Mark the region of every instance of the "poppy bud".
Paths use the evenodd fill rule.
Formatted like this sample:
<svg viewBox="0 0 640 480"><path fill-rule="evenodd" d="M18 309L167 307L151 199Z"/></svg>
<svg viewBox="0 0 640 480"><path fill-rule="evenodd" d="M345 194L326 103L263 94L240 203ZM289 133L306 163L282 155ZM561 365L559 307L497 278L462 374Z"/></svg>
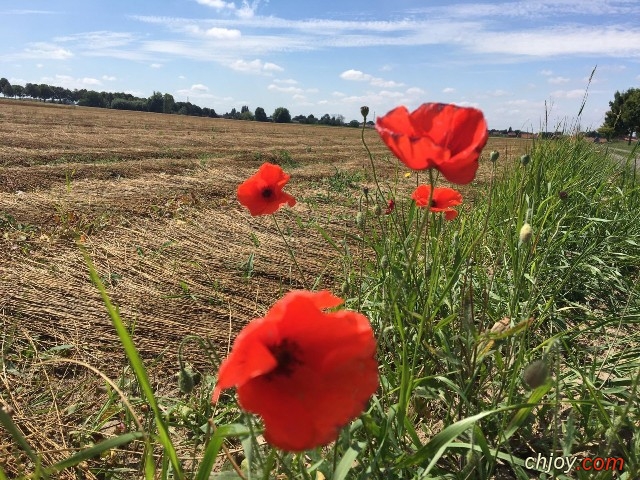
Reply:
<svg viewBox="0 0 640 480"><path fill-rule="evenodd" d="M369 111L369 107L367 106L363 106L360 108L361 114L364 118L366 121L366 117L368 116Z"/></svg>
<svg viewBox="0 0 640 480"><path fill-rule="evenodd" d="M380 205L378 204L377 203L374 209L374 214L377 216L381 215L382 211L382 209Z"/></svg>
<svg viewBox="0 0 640 480"><path fill-rule="evenodd" d="M349 291L349 287L350 289L349 283L346 281L341 284L340 290L342 294L347 294Z"/></svg>
<svg viewBox="0 0 640 480"><path fill-rule="evenodd" d="M389 263L388 256L386 255L384 255L381 257L380 264L383 269L385 269L388 267Z"/></svg>
<svg viewBox="0 0 640 480"><path fill-rule="evenodd" d="M525 166L529 164L531 159L531 158L529 154L525 154L523 155L522 155L520 160L522 165Z"/></svg>
<svg viewBox="0 0 640 480"><path fill-rule="evenodd" d="M364 212L358 212L356 216L356 224L359 228L363 228L365 223L365 217L363 213Z"/></svg>
<svg viewBox="0 0 640 480"><path fill-rule="evenodd" d="M568 196L568 194L567 192L563 190L558 193L560 199L564 201L567 200Z"/></svg>
<svg viewBox="0 0 640 480"><path fill-rule="evenodd" d="M532 228L529 223L525 223L520 230L519 236L520 244L525 243L526 243L531 239L532 235Z"/></svg>
<svg viewBox="0 0 640 480"><path fill-rule="evenodd" d="M490 156L490 161L494 163L498 160L499 156L499 152L497 151L491 151Z"/></svg>
<svg viewBox="0 0 640 480"><path fill-rule="evenodd" d="M525 369L523 373L523 380L530 388L534 389L544 384L548 376L549 372L548 366L544 360L540 359L529 364Z"/></svg>
<svg viewBox="0 0 640 480"><path fill-rule="evenodd" d="M198 384L201 378L199 373L195 372L189 367L181 367L179 372L178 379L178 385L181 393L188 394L193 390L194 386Z"/></svg>

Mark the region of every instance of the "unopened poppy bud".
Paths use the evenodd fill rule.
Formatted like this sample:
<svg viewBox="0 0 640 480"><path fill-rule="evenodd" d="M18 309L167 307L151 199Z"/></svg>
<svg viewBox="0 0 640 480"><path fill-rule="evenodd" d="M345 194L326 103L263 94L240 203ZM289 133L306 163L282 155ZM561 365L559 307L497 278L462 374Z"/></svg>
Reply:
<svg viewBox="0 0 640 480"><path fill-rule="evenodd" d="M365 223L365 217L363 213L364 212L358 212L356 216L356 224L359 228L363 228Z"/></svg>
<svg viewBox="0 0 640 480"><path fill-rule="evenodd" d="M546 382L549 372L548 366L544 360L540 359L529 364L525 369L523 375L523 380L530 388L534 389L542 385Z"/></svg>
<svg viewBox="0 0 640 480"><path fill-rule="evenodd" d="M491 151L490 156L490 161L495 163L498 160L499 156L499 152L497 151Z"/></svg>
<svg viewBox="0 0 640 480"><path fill-rule="evenodd" d="M377 204L374 209L374 213L377 217L378 216L382 214L382 209L380 205L378 204Z"/></svg>
<svg viewBox="0 0 640 480"><path fill-rule="evenodd" d="M342 294L347 294L349 291L349 283L346 281L341 284L340 290Z"/></svg>
<svg viewBox="0 0 640 480"><path fill-rule="evenodd" d="M199 381L199 375L197 375L188 367L181 367L179 372L178 381L178 385L181 393L187 394L191 392L196 384L196 375Z"/></svg>
<svg viewBox="0 0 640 480"><path fill-rule="evenodd" d="M531 239L532 235L532 228L529 223L525 223L520 230L519 236L520 244L526 243Z"/></svg>
<svg viewBox="0 0 640 480"><path fill-rule="evenodd" d="M388 257L387 255L384 255L381 257L380 264L383 269L385 269L387 268L389 264Z"/></svg>
<svg viewBox="0 0 640 480"><path fill-rule="evenodd" d="M369 111L369 107L367 106L363 106L360 108L361 114L364 118L366 121L366 117L368 116Z"/></svg>
<svg viewBox="0 0 640 480"><path fill-rule="evenodd" d="M520 160L522 165L525 166L529 164L531 159L531 158L529 154L525 154L523 155L522 155Z"/></svg>

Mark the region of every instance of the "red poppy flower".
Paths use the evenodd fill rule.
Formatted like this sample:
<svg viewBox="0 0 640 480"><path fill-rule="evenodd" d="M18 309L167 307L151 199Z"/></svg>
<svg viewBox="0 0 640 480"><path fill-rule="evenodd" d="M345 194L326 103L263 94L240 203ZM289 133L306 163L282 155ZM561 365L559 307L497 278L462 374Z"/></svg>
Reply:
<svg viewBox="0 0 640 480"><path fill-rule="evenodd" d="M430 211L435 212L445 212L445 220L452 220L457 217L458 212L451 207L462 204L462 196L458 191L448 188L435 188L429 205L429 200L431 191L431 187L427 185L419 185L412 195L412 199L414 199L418 207L425 207L430 206Z"/></svg>
<svg viewBox="0 0 640 480"><path fill-rule="evenodd" d="M395 206L395 202L393 199L389 199L387 207L384 213L385 215L389 215L394 210Z"/></svg>
<svg viewBox="0 0 640 480"><path fill-rule="evenodd" d="M474 108L460 107L451 104L427 103L410 113L404 106L398 107L376 120L376 129L388 147L404 164L415 170L434 168L438 169L448 181L458 184L467 184L473 180L478 167L478 158L488 139L487 125L481 111Z"/></svg>
<svg viewBox="0 0 640 480"><path fill-rule="evenodd" d="M283 188L289 180L290 176L284 172L280 166L268 163L264 163L259 169L257 173L248 179L237 188L237 195L241 204L248 208L252 216L271 214L278 210L280 206L285 203L292 207L297 203L294 197L282 191Z"/></svg>
<svg viewBox="0 0 640 480"><path fill-rule="evenodd" d="M321 311L341 304L343 300L327 292L292 291L274 304L265 317L253 320L240 332L229 356L221 365L212 401L218 401L221 390L236 386L240 406L245 410L262 416L265 427L265 439L276 447L290 451L308 450L328 443L336 439L341 428L363 411L368 400L378 387L377 363L375 359L376 342L368 319L362 314L346 310L328 313Z"/></svg>

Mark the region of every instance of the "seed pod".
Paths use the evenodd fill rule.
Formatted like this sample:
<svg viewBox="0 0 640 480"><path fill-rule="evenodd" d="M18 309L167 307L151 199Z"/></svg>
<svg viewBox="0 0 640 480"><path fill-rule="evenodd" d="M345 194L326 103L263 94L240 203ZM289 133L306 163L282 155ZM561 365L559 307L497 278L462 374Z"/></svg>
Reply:
<svg viewBox="0 0 640 480"><path fill-rule="evenodd" d="M366 117L368 116L369 111L369 107L367 106L363 106L360 108L361 114L365 119L366 121Z"/></svg>
<svg viewBox="0 0 640 480"><path fill-rule="evenodd" d="M545 361L540 359L529 364L525 369L523 375L523 380L532 390L544 384L546 381L549 374L549 370L547 365Z"/></svg>
<svg viewBox="0 0 640 480"><path fill-rule="evenodd" d="M525 223L520 230L519 237L520 244L526 243L531 239L532 235L532 229L530 225L531 224Z"/></svg>

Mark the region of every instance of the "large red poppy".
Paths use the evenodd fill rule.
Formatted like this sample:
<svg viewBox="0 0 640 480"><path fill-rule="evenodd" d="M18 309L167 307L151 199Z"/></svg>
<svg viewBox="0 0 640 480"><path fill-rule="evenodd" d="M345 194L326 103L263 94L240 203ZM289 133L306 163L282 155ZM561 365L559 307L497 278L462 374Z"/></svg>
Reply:
<svg viewBox="0 0 640 480"><path fill-rule="evenodd" d="M378 387L377 363L375 359L376 343L368 318L359 313L345 310L328 313L321 311L339 305L344 301L327 291L314 292L292 291L274 304L265 317L253 320L240 332L228 357L221 365L212 401L218 401L221 390L236 386L240 406L245 410L260 415L264 421L266 441L281 449L291 451L302 451L324 445L336 439L341 428L363 411L368 400Z"/></svg>
<svg viewBox="0 0 640 480"><path fill-rule="evenodd" d="M284 172L280 166L269 163L264 163L259 169L257 173L248 179L239 186L237 190L237 195L241 204L248 208L252 216L271 214L278 210L281 205L285 203L292 207L297 203L294 197L282 191L284 187L289 180L290 176Z"/></svg>
<svg viewBox="0 0 640 480"><path fill-rule="evenodd" d="M462 195L456 190L449 188L435 188L431 196L431 187L427 185L421 185L416 188L412 195L412 199L414 199L418 207L429 207L431 212L445 212L445 220L452 220L457 217L458 213L453 207L462 204Z"/></svg>
<svg viewBox="0 0 640 480"><path fill-rule="evenodd" d="M382 139L393 153L407 166L415 170L434 168L438 169L448 181L458 184L467 184L474 179L478 166L478 158L488 139L487 124L481 111L474 108L456 106L451 104L427 103L410 113L404 106L398 107L376 120L376 128Z"/></svg>

